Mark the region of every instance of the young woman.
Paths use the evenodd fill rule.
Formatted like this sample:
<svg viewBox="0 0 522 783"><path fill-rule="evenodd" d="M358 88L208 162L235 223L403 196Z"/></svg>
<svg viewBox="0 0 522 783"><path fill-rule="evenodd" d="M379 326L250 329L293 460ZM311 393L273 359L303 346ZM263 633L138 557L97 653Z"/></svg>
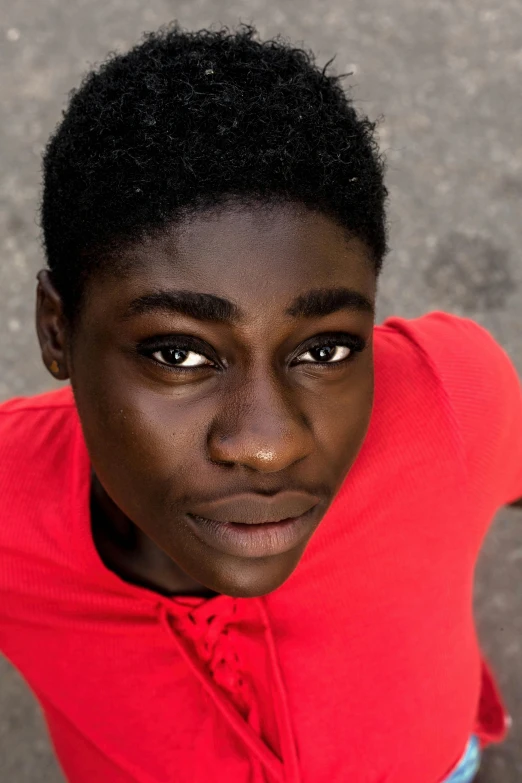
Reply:
<svg viewBox="0 0 522 783"><path fill-rule="evenodd" d="M377 281L387 249L383 165L370 121L356 113L336 78L316 66L313 56L279 39L260 43L253 27L187 33L174 24L149 34L128 53L114 56L85 77L45 150L41 216L47 267L37 274L37 331L44 363L56 379L70 382L48 393L11 399L0 406L0 492L4 503L0 531L0 647L27 680L42 707L62 769L71 783L447 783L474 779L482 747L505 738L510 720L489 665L478 646L472 607L473 577L480 546L497 509L522 496L522 393L513 363L488 332L470 319L436 311L411 320L395 317L374 325Z"/></svg>

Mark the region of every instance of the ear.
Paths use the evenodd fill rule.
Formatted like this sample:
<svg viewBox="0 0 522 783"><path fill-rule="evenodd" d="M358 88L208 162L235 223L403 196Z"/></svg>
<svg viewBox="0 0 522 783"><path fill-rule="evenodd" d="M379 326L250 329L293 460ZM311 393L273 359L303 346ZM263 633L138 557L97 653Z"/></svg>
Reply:
<svg viewBox="0 0 522 783"><path fill-rule="evenodd" d="M69 371L67 353L67 339L61 299L53 284L48 270L42 268L37 275L38 283L36 293L36 329L41 351L43 363L55 379L62 380L69 378Z"/></svg>

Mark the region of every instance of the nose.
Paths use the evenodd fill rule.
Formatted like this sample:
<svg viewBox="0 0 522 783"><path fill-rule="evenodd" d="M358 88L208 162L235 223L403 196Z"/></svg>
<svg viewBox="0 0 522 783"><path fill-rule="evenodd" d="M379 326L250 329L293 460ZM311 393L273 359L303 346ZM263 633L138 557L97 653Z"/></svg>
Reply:
<svg viewBox="0 0 522 783"><path fill-rule="evenodd" d="M312 453L314 445L313 433L303 412L299 407L294 392L279 379L266 372L259 372L235 389L233 394L227 395L219 415L214 422L209 438L208 447L210 459L217 462L242 464L262 473L281 471Z"/></svg>

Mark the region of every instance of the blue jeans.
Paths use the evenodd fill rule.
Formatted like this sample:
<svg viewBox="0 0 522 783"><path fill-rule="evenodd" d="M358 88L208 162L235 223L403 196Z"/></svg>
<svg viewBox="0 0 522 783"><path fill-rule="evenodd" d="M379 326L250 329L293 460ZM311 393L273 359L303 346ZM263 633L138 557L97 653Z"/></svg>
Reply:
<svg viewBox="0 0 522 783"><path fill-rule="evenodd" d="M478 739L475 735L471 735L464 753L456 769L445 779L443 783L471 783L478 772L480 766L481 754L480 745Z"/></svg>

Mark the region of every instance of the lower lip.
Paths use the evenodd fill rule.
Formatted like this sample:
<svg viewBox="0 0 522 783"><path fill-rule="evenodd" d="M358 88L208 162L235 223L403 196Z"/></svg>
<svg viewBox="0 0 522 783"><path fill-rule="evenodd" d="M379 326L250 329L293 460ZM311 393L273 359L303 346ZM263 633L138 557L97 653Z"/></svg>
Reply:
<svg viewBox="0 0 522 783"><path fill-rule="evenodd" d="M204 543L226 554L242 557L252 558L278 555L293 549L309 537L315 528L315 511L318 506L314 507L298 518L291 518L272 523L258 524L249 524L223 523L188 514L187 519L191 528Z"/></svg>

